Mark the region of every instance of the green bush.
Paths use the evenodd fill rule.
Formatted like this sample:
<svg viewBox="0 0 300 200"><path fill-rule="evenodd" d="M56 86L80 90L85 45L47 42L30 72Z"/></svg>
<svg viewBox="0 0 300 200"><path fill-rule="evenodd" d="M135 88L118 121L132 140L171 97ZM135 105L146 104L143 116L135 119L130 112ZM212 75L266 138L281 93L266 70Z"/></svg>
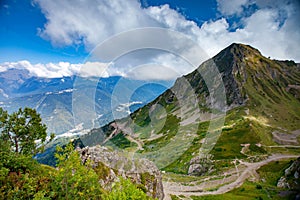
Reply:
<svg viewBox="0 0 300 200"><path fill-rule="evenodd" d="M105 200L150 200L151 198L149 197L140 189L128 179L124 179L121 177L120 176L120 181L116 183L111 192L107 194L103 195L102 194L102 199Z"/></svg>
<svg viewBox="0 0 300 200"><path fill-rule="evenodd" d="M78 152L73 150L71 142L64 150L60 147L57 148L56 158L58 159L58 166L57 164L58 169L54 175L54 179L51 185L52 189L55 193L55 197L59 199L99 199L99 197L102 193L103 190L100 186L98 176L91 166L89 162L85 164L87 165L82 164L80 157Z"/></svg>

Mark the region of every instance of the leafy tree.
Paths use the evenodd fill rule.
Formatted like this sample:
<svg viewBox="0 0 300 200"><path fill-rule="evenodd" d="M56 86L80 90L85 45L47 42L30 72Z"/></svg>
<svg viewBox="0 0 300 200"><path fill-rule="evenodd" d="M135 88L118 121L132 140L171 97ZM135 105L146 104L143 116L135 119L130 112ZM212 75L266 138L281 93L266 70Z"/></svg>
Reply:
<svg viewBox="0 0 300 200"><path fill-rule="evenodd" d="M29 108L21 109L17 112L10 114L6 111L0 108L0 199L33 199L36 194L44 193L46 194L49 189L50 176L48 175L49 169L45 170L43 166L38 164L37 161L32 158L35 153L41 151L46 140L47 133L46 132L46 126L41 123L41 119L35 110ZM36 144L36 140L40 140L40 144Z"/></svg>
<svg viewBox="0 0 300 200"><path fill-rule="evenodd" d="M82 163L78 152L74 150L72 143L68 144L65 148L57 147L57 152L55 156L58 162L56 169L49 166L39 164L33 159L33 155L42 150L45 144L46 138L46 126L41 123L41 119L38 113L34 110L29 108L21 109L17 112L9 114L0 107L0 199L87 199L121 200L124 199L150 199L147 195L129 180L121 179L116 184L111 191L104 191L99 183L101 178L93 168L91 162ZM40 140L38 144L35 141Z"/></svg>
<svg viewBox="0 0 300 200"><path fill-rule="evenodd" d="M57 167L58 169L54 179L52 190L56 192L56 197L60 199L99 199L103 191L100 185L98 176L94 170L93 170L90 162L88 162L84 165L81 161L80 156L78 152L74 150L72 143L70 143L63 149L58 146L57 149L57 153L54 155L57 159Z"/></svg>
<svg viewBox="0 0 300 200"><path fill-rule="evenodd" d="M8 143L11 147L13 151L20 154L29 155L33 155L43 150L46 140L47 134L46 130L46 126L43 124L39 114L37 113L35 109L28 108L22 109L21 107L18 111L11 114L1 108L0 109L0 128L1 132L0 139ZM50 141L55 137L52 133ZM38 143L35 141L39 141Z"/></svg>

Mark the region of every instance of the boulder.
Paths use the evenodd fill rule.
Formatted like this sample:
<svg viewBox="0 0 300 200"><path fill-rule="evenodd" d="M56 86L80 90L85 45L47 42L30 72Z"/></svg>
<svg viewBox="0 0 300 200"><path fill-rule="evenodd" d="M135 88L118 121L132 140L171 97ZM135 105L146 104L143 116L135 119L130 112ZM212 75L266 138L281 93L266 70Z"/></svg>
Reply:
<svg viewBox="0 0 300 200"><path fill-rule="evenodd" d="M207 155L204 157L197 156L191 159L190 164L188 171L188 174L191 175L202 176L200 175L209 174L213 169L213 164L212 155Z"/></svg>
<svg viewBox="0 0 300 200"><path fill-rule="evenodd" d="M277 187L288 189L294 191L298 191L299 194L300 192L300 176L299 178L300 170L300 158L299 156L285 171L285 172L284 176L281 177L277 183Z"/></svg>

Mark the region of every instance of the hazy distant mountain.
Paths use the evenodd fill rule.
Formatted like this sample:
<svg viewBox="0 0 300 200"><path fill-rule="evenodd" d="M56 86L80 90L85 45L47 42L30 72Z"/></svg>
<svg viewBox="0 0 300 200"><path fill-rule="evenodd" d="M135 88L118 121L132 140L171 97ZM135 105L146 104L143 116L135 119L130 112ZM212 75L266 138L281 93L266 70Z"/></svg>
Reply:
<svg viewBox="0 0 300 200"><path fill-rule="evenodd" d="M74 124L72 101L72 96L75 90L80 90L79 94L83 100L82 105L91 102L95 102L95 113L98 115L92 120L97 120L97 126L89 121L85 121L85 119L90 119L90 110L82 110L82 121L81 128L88 129L101 126L117 117L123 117L128 114L128 110L133 111L151 101L164 91L172 82L164 82L162 85L157 82L148 84L147 81L131 80L120 77L96 78L91 79L87 78L81 78L81 82L74 87L76 80L76 76L57 78L43 78L31 76L27 70L14 69L10 69L0 73L0 106L11 112L16 110L21 107L28 107L35 108L40 113L44 123L46 123L49 132L59 134L67 132L74 129L78 124ZM115 87L121 79L124 88L139 86L133 93L130 101L121 99L112 108L112 95ZM116 109L114 113L119 113L113 117L112 109Z"/></svg>

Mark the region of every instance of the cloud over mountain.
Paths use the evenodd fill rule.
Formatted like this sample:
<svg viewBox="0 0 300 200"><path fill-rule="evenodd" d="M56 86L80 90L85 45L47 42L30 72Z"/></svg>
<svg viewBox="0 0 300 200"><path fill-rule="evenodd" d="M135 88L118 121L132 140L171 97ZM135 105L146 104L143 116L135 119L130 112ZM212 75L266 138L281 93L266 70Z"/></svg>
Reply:
<svg viewBox="0 0 300 200"><path fill-rule="evenodd" d="M71 64L67 62L52 63L44 64L39 64L41 63L36 64L32 64L28 61L26 60L22 60L24 61L12 62L7 62L0 64L0 72L4 72L10 69L12 69L27 70L31 76L41 77L48 78L56 78L66 76L70 76L74 75L78 73L80 69L82 64Z"/></svg>
<svg viewBox="0 0 300 200"><path fill-rule="evenodd" d="M139 1L106 0L86 1L75 0L71 1L47 0L34 0L41 8L47 19L45 26L38 31L41 37L48 39L54 44L62 46L74 44L84 44L89 50L109 37L120 32L135 28L149 27L162 27L169 28L183 33L194 39L211 57L223 48L233 42L238 42L247 43L261 49L262 53L273 58L284 59L293 59L300 62L300 57L298 53L300 48L295 41L300 41L300 33L298 24L299 14L296 10L300 8L298 1L294 0L275 1L249 0L237 0L231 1L217 0L218 5L218 9L221 15L218 18L207 21L200 25L187 19L177 11L172 9L167 5L147 7L147 8L142 7Z"/></svg>
<svg viewBox="0 0 300 200"><path fill-rule="evenodd" d="M33 64L26 60L16 62L7 62L0 64L0 73L5 72L12 69L22 70L26 70L29 76L39 77L44 78L58 78L74 76L75 75L83 77L101 77L120 76L136 80L173 80L182 74L188 73L186 71L177 71L174 67L155 64L149 64L131 68L132 69L126 68L121 69L114 67L113 63L89 62L82 64L72 64L68 62L51 63L43 64L39 63L37 64ZM162 58L171 59L173 56L169 57L165 56Z"/></svg>
<svg viewBox="0 0 300 200"><path fill-rule="evenodd" d="M47 20L43 27L38 28L38 33L41 37L50 41L54 45L62 47L67 46L84 46L88 52L98 45L116 34L136 28L151 27L169 28L184 34L200 46L208 56L212 56L233 42L249 44L261 50L264 55L277 59L300 61L300 48L298 44L300 40L300 28L298 24L300 17L300 3L296 0L237 0L231 1L217 0L218 13L215 18L204 22L200 24L188 19L178 11L171 8L167 5L143 7L139 1L135 0L130 1L116 0L90 0L86 1L76 0L67 0L63 1L55 0L33 0L34 4L40 7ZM26 69L34 76L51 78L55 77L70 76L80 73L84 76L95 75L101 77L116 75L127 77L143 79L174 79L178 76L189 73L193 68L177 56L169 52L151 52L147 51L124 56L117 63L109 63L99 60L92 61L85 63L72 64L68 62L33 64L28 61L8 62L0 64L0 72L11 68ZM176 48L182 48L182 52L186 50L186 45L176 41ZM128 46L131 40L123 40L121 45ZM191 52L195 58L199 60L199 54ZM150 38L145 34L143 39Z"/></svg>

